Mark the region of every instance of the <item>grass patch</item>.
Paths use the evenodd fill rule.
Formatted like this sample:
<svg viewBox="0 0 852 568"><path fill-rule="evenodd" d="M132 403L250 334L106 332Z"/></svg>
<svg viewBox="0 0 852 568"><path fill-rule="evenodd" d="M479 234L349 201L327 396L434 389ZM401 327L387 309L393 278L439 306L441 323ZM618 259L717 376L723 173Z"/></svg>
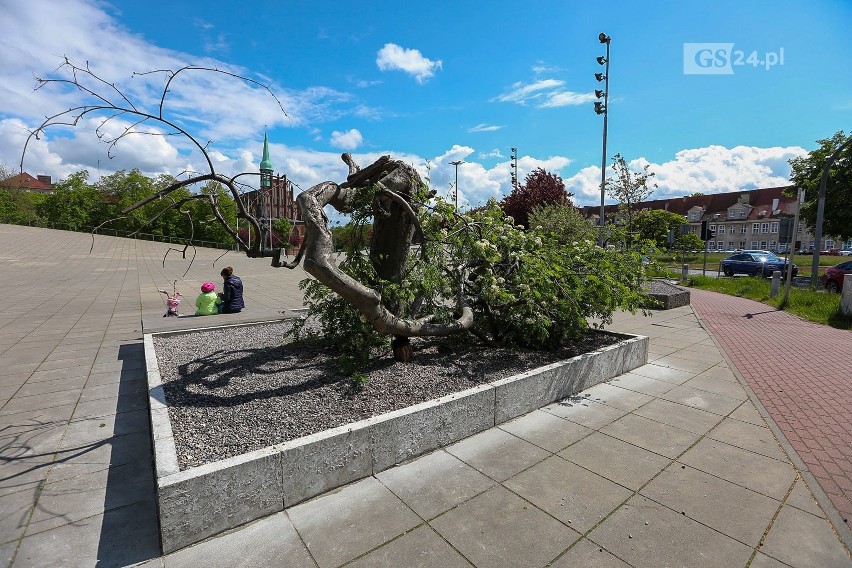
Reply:
<svg viewBox="0 0 852 568"><path fill-rule="evenodd" d="M787 305L782 307L783 297L783 286L778 296L770 298L771 281L769 279L748 277L716 278L701 276L691 276L686 286L708 290L758 301L773 307L787 311L803 319L841 329L852 329L852 318L843 315L840 310L840 294L824 292L826 291L792 287Z"/></svg>

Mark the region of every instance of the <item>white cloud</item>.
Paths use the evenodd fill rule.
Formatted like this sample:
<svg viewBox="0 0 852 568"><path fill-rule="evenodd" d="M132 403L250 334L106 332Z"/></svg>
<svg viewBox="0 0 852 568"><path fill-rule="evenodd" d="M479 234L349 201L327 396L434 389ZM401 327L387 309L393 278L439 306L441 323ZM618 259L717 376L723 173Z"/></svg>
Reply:
<svg viewBox="0 0 852 568"><path fill-rule="evenodd" d="M579 93L568 91L550 93L545 101L539 104L537 108L549 108L584 104L596 100L594 93Z"/></svg>
<svg viewBox="0 0 852 568"><path fill-rule="evenodd" d="M714 145L708 147L682 150L676 153L673 160L660 163L653 163L642 157L628 161L629 166L636 171L648 164L650 172L656 173L653 180L658 186L651 198L658 199L688 195L698 192L709 194L788 185L790 173L788 160L808 153L805 149L797 146L764 148L744 146L729 148ZM576 194L575 202L585 205L600 203L600 166L588 166L565 180L567 188Z"/></svg>
<svg viewBox="0 0 852 568"><path fill-rule="evenodd" d="M356 129L351 129L346 132L333 131L330 140L330 144L335 147L347 150L353 150L360 146L363 141L363 135Z"/></svg>
<svg viewBox="0 0 852 568"><path fill-rule="evenodd" d="M387 43L378 51L376 62L379 69L383 71L390 70L400 70L414 76L418 83L423 83L434 75L436 69L442 69L442 60L433 61L423 56L419 50L403 48L393 43Z"/></svg>
<svg viewBox="0 0 852 568"><path fill-rule="evenodd" d="M479 154L480 158L486 159L489 158L502 158L504 157L499 148L495 148L489 152L480 152Z"/></svg>
<svg viewBox="0 0 852 568"><path fill-rule="evenodd" d="M513 83L511 90L493 99L502 102L511 102L524 105L530 102L547 96L547 93L541 91L550 91L565 84L564 81L553 79L542 79L526 85L520 82Z"/></svg>
<svg viewBox="0 0 852 568"><path fill-rule="evenodd" d="M560 89L566 82L556 79L542 79L529 84L518 82L514 83L509 91L500 95L491 100L502 102L510 102L525 106L533 103L538 108L550 108L583 104L595 100L594 93L579 93Z"/></svg>
<svg viewBox="0 0 852 568"><path fill-rule="evenodd" d="M160 48L129 30L113 17L109 4L96 0L28 0L6 6L0 24L3 47L0 51L0 64L5 78L0 83L3 117L19 117L28 125L38 124L42 118L91 100L78 91L56 83L33 92L34 77L69 78L61 72L52 75L65 56L82 65L89 61L96 75L120 88L142 110L156 115L167 74L159 73L133 76L133 72L145 72L155 69L178 69L190 64L217 69L268 83L280 100L286 115L267 91L258 85L219 73L207 71L182 71L171 84L165 106L165 116L197 135L202 142L237 144L252 137L265 128L304 126L355 114L364 116L376 113L347 93L320 86L301 89L286 89L245 69L211 58ZM211 34L211 26L202 20L195 20L195 27ZM98 92L110 91L101 84ZM0 161L9 161L5 154Z"/></svg>
<svg viewBox="0 0 852 568"><path fill-rule="evenodd" d="M481 132L485 132L496 131L505 127L502 125L490 125L482 123L468 129L469 133Z"/></svg>
<svg viewBox="0 0 852 568"><path fill-rule="evenodd" d="M541 62L540 62L532 67L532 71L536 74L553 73L561 72L562 70L560 67L556 66L547 65Z"/></svg>

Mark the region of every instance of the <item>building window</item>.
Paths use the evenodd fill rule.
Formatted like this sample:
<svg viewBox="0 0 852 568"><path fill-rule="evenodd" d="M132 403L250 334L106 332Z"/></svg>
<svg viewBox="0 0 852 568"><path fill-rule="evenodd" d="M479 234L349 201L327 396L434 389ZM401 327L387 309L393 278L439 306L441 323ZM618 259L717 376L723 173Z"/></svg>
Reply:
<svg viewBox="0 0 852 568"><path fill-rule="evenodd" d="M759 242L757 241L751 241L751 249L753 250L758 248L759 244Z"/></svg>
<svg viewBox="0 0 852 568"><path fill-rule="evenodd" d="M753 223L752 228L752 234L759 234L760 230L760 224L758 223Z"/></svg>
<svg viewBox="0 0 852 568"><path fill-rule="evenodd" d="M721 251L724 250L724 241L718 241L717 245L719 250Z"/></svg>
<svg viewBox="0 0 852 568"><path fill-rule="evenodd" d="M766 250L768 245L767 241L761 241L760 244L760 249L762 250Z"/></svg>
<svg viewBox="0 0 852 568"><path fill-rule="evenodd" d="M747 224L743 224L742 226L741 224L741 234L747 234Z"/></svg>
<svg viewBox="0 0 852 568"><path fill-rule="evenodd" d="M803 226L801 222L799 222L797 230L798 233L802 233L803 231Z"/></svg>
<svg viewBox="0 0 852 568"><path fill-rule="evenodd" d="M770 241L769 244L769 250L772 251L776 251L777 249L777 245L776 241Z"/></svg>
<svg viewBox="0 0 852 568"><path fill-rule="evenodd" d="M746 245L746 241L740 241L739 249L745 249Z"/></svg>
<svg viewBox="0 0 852 568"><path fill-rule="evenodd" d="M708 250L713 251L715 250L715 242L713 241L708 241L707 246L708 246Z"/></svg>
<svg viewBox="0 0 852 568"><path fill-rule="evenodd" d="M769 223L762 223L761 226L761 232L765 234L768 234L769 232Z"/></svg>
<svg viewBox="0 0 852 568"><path fill-rule="evenodd" d="M689 219L693 221L694 221L698 220L700 216L700 212L698 211L691 211L689 214Z"/></svg>
<svg viewBox="0 0 852 568"><path fill-rule="evenodd" d="M833 239L825 239L825 247L826 249L830 249L834 248L835 243L834 243Z"/></svg>
<svg viewBox="0 0 852 568"><path fill-rule="evenodd" d="M777 222L772 222L771 225L770 232L773 233L778 233L779 229L779 223Z"/></svg>
<svg viewBox="0 0 852 568"><path fill-rule="evenodd" d="M725 225L721 224L719 224L718 227L717 234L725 234Z"/></svg>

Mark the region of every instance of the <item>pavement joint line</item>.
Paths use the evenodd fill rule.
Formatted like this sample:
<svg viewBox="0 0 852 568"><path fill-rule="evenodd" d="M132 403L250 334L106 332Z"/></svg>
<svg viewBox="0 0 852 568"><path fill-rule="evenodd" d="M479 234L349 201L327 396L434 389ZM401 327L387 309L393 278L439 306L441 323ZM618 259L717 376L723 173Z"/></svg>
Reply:
<svg viewBox="0 0 852 568"><path fill-rule="evenodd" d="M748 396L751 401L791 460L793 465L803 477L821 509L826 516L833 531L845 549L847 555L852 554L852 528L846 523L821 486L806 464L767 410L722 346L704 322L697 310L693 309L699 323L709 334Z"/></svg>
<svg viewBox="0 0 852 568"><path fill-rule="evenodd" d="M771 529L787 502L796 484L801 478L801 472L797 472L797 474L780 503L768 525L761 537L751 556L746 564L746 568L750 566L757 554L760 548L762 548ZM767 555L776 560L775 558L767 554Z"/></svg>

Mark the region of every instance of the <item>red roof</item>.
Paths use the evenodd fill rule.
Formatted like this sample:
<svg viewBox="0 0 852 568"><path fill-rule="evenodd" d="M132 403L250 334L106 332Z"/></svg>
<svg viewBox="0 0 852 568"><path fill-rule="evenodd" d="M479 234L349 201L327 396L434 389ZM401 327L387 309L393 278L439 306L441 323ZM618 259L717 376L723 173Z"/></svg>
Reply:
<svg viewBox="0 0 852 568"><path fill-rule="evenodd" d="M729 208L737 204L743 196L743 203L751 207L745 220L757 220L781 217L781 215L794 213L796 197L792 195L784 195L784 191L788 187L776 187L697 196L687 196L647 201L635 205L633 210L640 211L645 209L656 210L665 210L685 216L695 207L700 207L704 210L699 220L705 220L726 221ZM599 215L599 206L589 206L584 208L584 214L589 215ZM618 205L606 205L605 209L607 216L616 214L618 210ZM744 221L743 217L731 220Z"/></svg>
<svg viewBox="0 0 852 568"><path fill-rule="evenodd" d="M25 172L22 173L0 182L0 185L10 188L32 191L39 191L48 192L52 191L52 186L44 183Z"/></svg>

